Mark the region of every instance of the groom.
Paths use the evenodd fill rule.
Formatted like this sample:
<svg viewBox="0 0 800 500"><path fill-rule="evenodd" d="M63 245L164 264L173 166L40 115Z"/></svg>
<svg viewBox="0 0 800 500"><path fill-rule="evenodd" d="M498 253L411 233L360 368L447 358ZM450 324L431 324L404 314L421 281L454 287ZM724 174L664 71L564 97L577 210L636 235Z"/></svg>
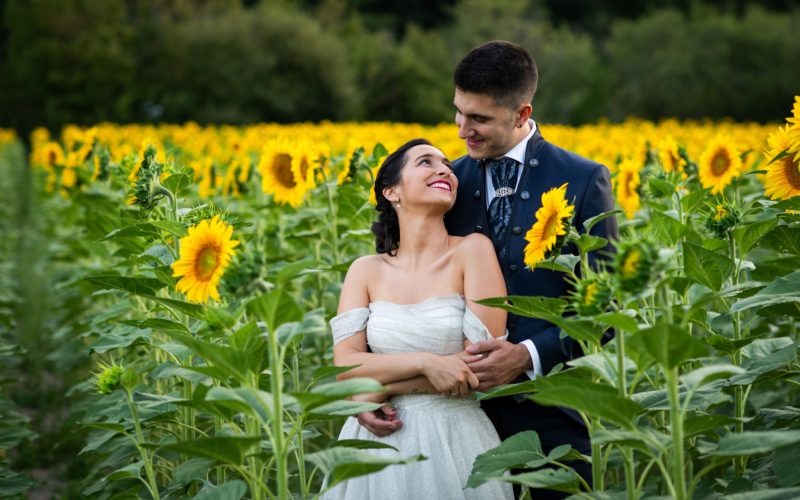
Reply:
<svg viewBox="0 0 800 500"><path fill-rule="evenodd" d="M569 286L562 273L543 269L527 270L523 261L526 231L532 226L544 192L567 183L567 200L575 206L573 224L581 233L586 219L614 209L608 168L548 143L531 117L533 100L538 80L537 66L525 49L510 42L494 41L475 48L464 57L454 72L456 121L460 138L466 141L468 155L452 163L460 183L456 203L444 220L451 235L465 235L480 231L493 241L505 279L508 295L560 297L568 294ZM577 343L561 335L559 328L543 320L508 314L508 340L492 340L478 343L468 349L469 354L483 354L485 358L469 365L481 383L478 390L483 391L496 386L544 376L555 366L566 362L581 354ZM506 397L485 401L482 405L503 440L526 429L537 431L545 452L566 443L586 455L590 455L590 443L586 427L576 413L562 408L541 406L531 401ZM618 229L615 218L609 217L595 225L591 234L618 241ZM585 462L572 464L586 480L591 483L591 469ZM593 265L598 258L598 251L588 255ZM537 492L536 498L545 498L552 492ZM599 254L612 250L610 245Z"/></svg>
<svg viewBox="0 0 800 500"><path fill-rule="evenodd" d="M450 234L464 236L474 232L483 233L493 241L506 283L508 295L561 297L568 293L569 287L562 273L541 269L527 270L523 261L526 231L533 225L543 192L567 183L567 200L575 206L573 224L582 233L584 221L614 208L608 169L603 166L547 142L531 116L538 75L536 64L524 48L506 41L493 41L475 48L464 57L455 70L455 121L459 128L459 137L465 140L468 154L451 164L460 183L455 205L444 218ZM480 381L479 390L546 375L554 367L580 355L580 348L568 337L562 338L560 329L545 321L508 314L508 340L491 340L478 343L468 349L469 354L482 354L484 358L469 365ZM590 443L586 427L577 413L567 409L541 406L531 401L506 397L485 401L482 405L503 440L526 429L537 431L545 452L566 443L586 455L590 455ZM359 415L359 421L373 433L386 436L403 424L391 414L382 416L369 413ZM618 240L617 221L611 216L592 227L592 235ZM592 470L585 462L571 464L590 483ZM553 492L537 492L535 498L560 498ZM597 250L589 255L592 265L598 258ZM598 253L612 251L611 245Z"/></svg>

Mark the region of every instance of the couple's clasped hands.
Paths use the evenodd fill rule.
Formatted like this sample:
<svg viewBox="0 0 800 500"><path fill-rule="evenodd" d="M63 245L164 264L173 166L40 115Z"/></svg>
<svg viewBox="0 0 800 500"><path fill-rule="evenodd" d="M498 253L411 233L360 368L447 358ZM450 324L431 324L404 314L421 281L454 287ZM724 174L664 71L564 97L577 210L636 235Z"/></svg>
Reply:
<svg viewBox="0 0 800 500"><path fill-rule="evenodd" d="M475 390L482 391L512 382L520 373L529 368L530 362L530 355L525 347L504 340L495 339L478 342L467 347L465 351L445 356L426 353L420 353L424 358L422 372L438 393L450 396L466 396ZM402 427L402 421L398 418L396 410L392 405L385 405L375 411L362 413L357 416L360 424L377 436L382 437L393 433ZM386 402L388 396L385 392L366 395L355 396L353 400L380 403Z"/></svg>

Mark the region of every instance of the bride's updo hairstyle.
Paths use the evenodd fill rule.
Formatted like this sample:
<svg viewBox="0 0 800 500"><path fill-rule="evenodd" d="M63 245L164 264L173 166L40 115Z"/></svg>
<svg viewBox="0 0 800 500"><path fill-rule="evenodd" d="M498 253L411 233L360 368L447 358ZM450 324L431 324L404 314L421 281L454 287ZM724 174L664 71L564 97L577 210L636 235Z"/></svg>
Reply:
<svg viewBox="0 0 800 500"><path fill-rule="evenodd" d="M419 138L410 141L401 146L387 157L383 162L378 171L375 180L374 189L375 197L377 202L378 220L374 222L371 229L376 238L376 251L380 254L386 253L391 256L395 255L399 245L400 233L398 216L392 204L383 194L383 189L396 185L401 181L403 168L407 159L407 152L412 148L419 145L432 145L427 140Z"/></svg>

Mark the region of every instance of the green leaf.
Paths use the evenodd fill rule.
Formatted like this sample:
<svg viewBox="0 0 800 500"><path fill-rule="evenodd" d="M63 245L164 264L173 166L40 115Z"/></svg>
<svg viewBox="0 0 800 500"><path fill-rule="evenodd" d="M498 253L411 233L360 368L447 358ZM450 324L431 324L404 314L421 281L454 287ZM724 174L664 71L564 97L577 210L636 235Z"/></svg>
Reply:
<svg viewBox="0 0 800 500"><path fill-rule="evenodd" d="M583 253L585 254L591 251L607 247L608 240L605 238L594 236L584 233L579 236L574 242Z"/></svg>
<svg viewBox="0 0 800 500"><path fill-rule="evenodd" d="M770 489L753 491L723 496L723 500L785 500L795 498L800 498L800 487L788 488Z"/></svg>
<svg viewBox="0 0 800 500"><path fill-rule="evenodd" d="M701 190L693 190L681 198L681 202L684 213L694 213L698 207L706 201L711 188L706 188Z"/></svg>
<svg viewBox="0 0 800 500"><path fill-rule="evenodd" d="M136 327L140 329L150 329L158 331L174 331L186 333L188 334L189 332L186 326L180 323L166 319L156 318L149 318L151 319L139 320L124 320L122 323Z"/></svg>
<svg viewBox="0 0 800 500"><path fill-rule="evenodd" d="M536 471L523 473L511 476L501 476L493 478L502 481L521 485L529 488L554 490L564 492L578 492L578 474L572 469L542 469Z"/></svg>
<svg viewBox="0 0 800 500"><path fill-rule="evenodd" d="M213 459L220 462L235 465L242 465L244 456L262 440L258 437L243 437L217 436L215 437L202 438L191 441L185 441L164 445L162 448L173 451L186 454L193 457L204 457Z"/></svg>
<svg viewBox="0 0 800 500"><path fill-rule="evenodd" d="M138 461L118 469L110 474L106 477L106 481L122 480L127 479L135 479L141 477L141 469L143 466L143 461Z"/></svg>
<svg viewBox="0 0 800 500"><path fill-rule="evenodd" d="M665 240L671 245L677 244L683 236L684 236L689 232L689 228L674 217L657 211L651 211L652 225L653 229Z"/></svg>
<svg viewBox="0 0 800 500"><path fill-rule="evenodd" d="M220 485L202 489L194 498L194 500L239 500L244 497L248 490L246 483L235 478L234 480L228 481Z"/></svg>
<svg viewBox="0 0 800 500"><path fill-rule="evenodd" d="M666 180L655 177L650 177L648 181L649 188L654 197L661 198L670 198L676 193L676 187L672 183Z"/></svg>
<svg viewBox="0 0 800 500"><path fill-rule="evenodd" d="M598 315L594 318L600 322L615 328L633 333L638 331L638 324L634 316L636 311L628 310L617 312L610 312Z"/></svg>
<svg viewBox="0 0 800 500"><path fill-rule="evenodd" d="M725 427L734 425L740 421L736 418L725 415L698 415L689 417L684 420L684 435L686 439L701 434L708 434L715 435L718 430Z"/></svg>
<svg viewBox="0 0 800 500"><path fill-rule="evenodd" d="M149 343L152 333L150 329L141 329L135 326L123 325L119 325L107 332L102 333L97 340L92 343L89 347L91 351L99 353L104 353L114 349L125 348L137 343Z"/></svg>
<svg viewBox="0 0 800 500"><path fill-rule="evenodd" d="M783 253L796 255L800 255L800 228L782 225L774 228L761 239L762 243L768 247Z"/></svg>
<svg viewBox="0 0 800 500"><path fill-rule="evenodd" d="M315 369L313 373L313 379L312 383L316 384L318 381L333 377L346 372L361 365L353 365L351 366L322 366Z"/></svg>
<svg viewBox="0 0 800 500"><path fill-rule="evenodd" d="M627 344L633 350L643 352L649 355L659 364L666 369L670 369L681 364L687 360L707 355L707 348L678 325L662 322L653 327L645 329L629 337Z"/></svg>
<svg viewBox="0 0 800 500"><path fill-rule="evenodd" d="M561 406L574 409L590 416L603 419L625 428L635 428L634 419L645 410L641 405L629 399L620 397L616 389L609 386L598 384L569 375L569 371L545 377L538 380L537 391L531 398L538 403L547 406Z"/></svg>
<svg viewBox="0 0 800 500"><path fill-rule="evenodd" d="M596 353L582 356L568 362L568 366L587 368L601 377L611 386L615 385L618 378L617 371L617 362L616 355L606 351L601 351ZM626 357L624 361L624 367L626 371L635 371L636 366L631 360Z"/></svg>
<svg viewBox="0 0 800 500"><path fill-rule="evenodd" d="M615 216L624 212L618 209L605 212L585 220L583 223L583 227L587 233L590 233L592 228L599 222L609 217Z"/></svg>
<svg viewBox="0 0 800 500"><path fill-rule="evenodd" d="M635 448L649 455L654 457L658 456L666 451L671 441L670 437L660 433L651 428L645 427L644 428L624 429L599 429L591 433L591 440L593 444L615 444Z"/></svg>
<svg viewBox="0 0 800 500"><path fill-rule="evenodd" d="M781 447L793 445L800 443L800 430L771 430L769 431L747 431L740 433L734 433L728 434L721 438L717 449L711 452L710 455L720 457L724 457L745 456L769 452Z"/></svg>
<svg viewBox="0 0 800 500"><path fill-rule="evenodd" d="M715 291L719 291L723 283L734 270L734 262L726 256L705 249L699 246L684 241L684 271L686 276L697 282L702 284Z"/></svg>
<svg viewBox="0 0 800 500"><path fill-rule="evenodd" d="M339 400L314 407L310 412L316 415L341 416L349 416L376 410L384 405L380 403L362 402L343 400Z"/></svg>
<svg viewBox="0 0 800 500"><path fill-rule="evenodd" d="M800 306L800 271L796 271L788 275L778 278L769 284L754 295L740 300L733 304L730 309L732 313L745 311L754 308L761 308L777 304L792 303ZM800 307L797 312L800 313Z"/></svg>
<svg viewBox="0 0 800 500"><path fill-rule="evenodd" d="M571 254L560 254L555 259L542 261L535 266L536 269L546 269L570 274L574 272L576 266L580 261L580 256Z"/></svg>
<svg viewBox="0 0 800 500"><path fill-rule="evenodd" d="M186 227L181 223L176 221L166 220L156 220L154 221L150 221L150 224L159 229L163 230L176 236L181 237L185 236L188 232Z"/></svg>
<svg viewBox="0 0 800 500"><path fill-rule="evenodd" d="M246 368L248 364L248 354L223 345L210 343L182 333L169 331L165 333L174 340L188 347L197 355L205 359L210 365L224 368L230 376L236 376L242 383L246 378Z"/></svg>
<svg viewBox="0 0 800 500"><path fill-rule="evenodd" d="M797 466L800 464L800 447L794 446L776 448L773 457L773 467L778 481L778 485L784 487L800 485L800 467Z"/></svg>
<svg viewBox="0 0 800 500"><path fill-rule="evenodd" d="M196 319L204 319L204 310L203 306L178 300L148 295L142 295L146 298L159 303L171 309L176 310Z"/></svg>
<svg viewBox="0 0 800 500"><path fill-rule="evenodd" d="M356 377L345 380L316 385L309 391L292 393L299 403L305 412L309 412L319 407L353 395L369 393L383 392L385 389L380 383L375 380L370 378ZM326 410L335 410L337 407L330 407ZM344 406L339 406L343 411L347 411ZM322 411L318 413L326 413L326 411Z"/></svg>
<svg viewBox="0 0 800 500"><path fill-rule="evenodd" d="M555 316L560 316L567 305L567 301L554 298L538 296L509 296L505 297L492 298L475 301L480 304L495 307L499 307L507 311L520 316L549 319Z"/></svg>
<svg viewBox="0 0 800 500"><path fill-rule="evenodd" d="M746 255L750 250L758 244L761 240L778 222L778 218L772 218L766 220L760 221L737 227L733 232L733 236L739 247L742 256Z"/></svg>
<svg viewBox="0 0 800 500"><path fill-rule="evenodd" d="M357 449L390 449L396 451L400 451L393 446L383 442L357 439L346 439L344 440L338 440L329 444L330 447L345 447Z"/></svg>
<svg viewBox="0 0 800 500"><path fill-rule="evenodd" d="M480 392L476 393L476 399L480 401L491 399L499 397L503 397L520 394L528 394L534 392L536 385L536 380L530 380L520 383L503 385L491 388L487 392L483 393Z"/></svg>
<svg viewBox="0 0 800 500"><path fill-rule="evenodd" d="M733 398L722 391L728 385L728 381L718 380L702 386L693 393L688 405L686 399L688 395L687 388L681 385L678 389L678 397L681 405L686 406L687 410L698 410L705 411L709 408L716 405L729 402ZM667 411L670 409L669 398L666 389L659 390L640 392L630 396L636 401L646 408L649 411Z"/></svg>
<svg viewBox="0 0 800 500"><path fill-rule="evenodd" d="M131 277L115 275L98 275L85 278L86 281L95 287L100 290L113 289L125 291L138 295L154 295L157 291L165 286L160 280L154 278L140 277Z"/></svg>
<svg viewBox="0 0 800 500"><path fill-rule="evenodd" d="M324 473L328 480L327 487L332 487L345 480L365 475L382 470L390 465L407 464L427 459L421 455L402 458L393 458L382 456L378 456L369 452L351 448L336 447L306 455L306 460L316 465Z"/></svg>
<svg viewBox="0 0 800 500"><path fill-rule="evenodd" d="M181 173L171 175L162 182L161 185L171 191L176 198L177 198L182 190L187 187L193 185L194 182L192 176Z"/></svg>
<svg viewBox="0 0 800 500"><path fill-rule="evenodd" d="M680 377L681 382L690 390L693 391L697 389L701 386L711 381L727 377L731 375L744 373L746 371L743 368L729 364L718 364L714 365L703 366L691 372Z"/></svg>
<svg viewBox="0 0 800 500"><path fill-rule="evenodd" d="M223 387L212 387L206 395L205 400L221 404L236 412L242 413L256 417L263 423L267 422L272 418L273 399L271 394L264 391L258 390L248 387L229 388Z"/></svg>
<svg viewBox="0 0 800 500"><path fill-rule="evenodd" d="M10 497L16 495L20 495L30 488L35 484L28 476L22 473L18 473L7 470L0 469L0 497Z"/></svg>
<svg viewBox="0 0 800 500"><path fill-rule="evenodd" d="M798 346L788 337L767 339L758 339L741 349L744 360L742 365L746 372L732 377L729 382L732 385L751 385L759 376L782 368L795 360L797 356Z"/></svg>
<svg viewBox="0 0 800 500"><path fill-rule="evenodd" d="M211 468L215 463L214 459L196 457L188 460L177 466L172 472L171 476L172 478L169 484L170 487L179 486L184 486L194 481L205 481Z"/></svg>
<svg viewBox="0 0 800 500"><path fill-rule="evenodd" d="M573 459L580 456L568 445L551 450L551 454L544 454L538 435L535 431L523 431L508 438L497 446L479 455L475 459L470 476L465 487L476 488L491 480L497 479L503 475L505 471L515 468L538 468L570 455Z"/></svg>

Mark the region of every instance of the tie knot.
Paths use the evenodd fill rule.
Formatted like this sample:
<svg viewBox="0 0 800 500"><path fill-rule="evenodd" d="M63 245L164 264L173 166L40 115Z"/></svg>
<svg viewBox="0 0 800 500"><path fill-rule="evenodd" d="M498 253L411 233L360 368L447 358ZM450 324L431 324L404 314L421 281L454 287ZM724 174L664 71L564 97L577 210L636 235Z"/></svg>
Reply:
<svg viewBox="0 0 800 500"><path fill-rule="evenodd" d="M517 168L520 162L508 157L501 157L501 158L490 160L488 164L492 178L495 188L504 188L509 187L513 188L516 184Z"/></svg>

